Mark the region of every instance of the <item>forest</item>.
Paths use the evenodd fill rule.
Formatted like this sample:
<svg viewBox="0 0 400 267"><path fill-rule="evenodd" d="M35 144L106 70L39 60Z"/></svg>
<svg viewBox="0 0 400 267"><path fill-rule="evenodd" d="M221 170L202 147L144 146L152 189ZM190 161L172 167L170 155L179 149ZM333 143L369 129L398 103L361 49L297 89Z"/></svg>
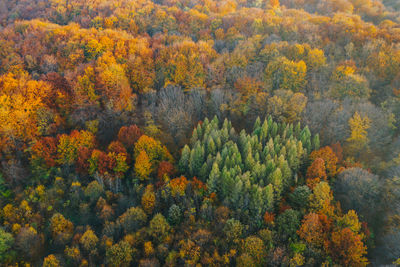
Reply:
<svg viewBox="0 0 400 267"><path fill-rule="evenodd" d="M161 266L272 266L350 266L400 266L400 0L0 0L0 266L41 266L45 267L90 266L154 267Z"/></svg>

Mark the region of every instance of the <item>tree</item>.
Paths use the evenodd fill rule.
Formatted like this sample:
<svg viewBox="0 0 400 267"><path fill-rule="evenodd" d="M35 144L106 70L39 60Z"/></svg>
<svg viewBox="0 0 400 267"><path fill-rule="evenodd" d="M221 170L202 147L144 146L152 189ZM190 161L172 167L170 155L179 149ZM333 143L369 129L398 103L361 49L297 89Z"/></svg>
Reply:
<svg viewBox="0 0 400 267"><path fill-rule="evenodd" d="M270 87L274 90L278 89L289 90L296 92L302 91L307 83L306 77L307 67L303 60L297 62L291 61L284 57L280 57L269 63L265 71L265 77Z"/></svg>
<svg viewBox="0 0 400 267"><path fill-rule="evenodd" d="M40 159L44 160L45 164L49 167L53 167L56 165L57 149L57 139L52 137L43 137L43 138L37 141L31 148L32 160L36 160Z"/></svg>
<svg viewBox="0 0 400 267"><path fill-rule="evenodd" d="M347 141L349 143L349 147L350 153L354 155L354 154L363 150L366 146L368 142L367 133L367 131L370 127L371 121L367 116L363 117L361 117L359 113L355 112L352 118L349 119L349 125L351 132L351 134Z"/></svg>
<svg viewBox="0 0 400 267"><path fill-rule="evenodd" d="M172 157L165 146L162 146L161 142L151 137L144 135L142 135L138 140L135 145L134 154L136 159L142 151L146 152L147 155L149 159L152 164L152 169L153 169L157 166L160 161L166 160L168 161L172 161Z"/></svg>
<svg viewBox="0 0 400 267"><path fill-rule="evenodd" d="M164 85L174 84L182 86L186 90L193 88L203 87L205 78L205 71L202 62L205 58L206 62L210 57L207 52L202 53L201 47L192 41L184 40L185 41L178 42L168 47L161 50L157 61L156 62L157 69L159 69L164 79ZM212 53L214 51L206 44L204 44L207 50Z"/></svg>
<svg viewBox="0 0 400 267"><path fill-rule="evenodd" d="M230 219L226 221L223 231L226 237L229 242L236 242L241 238L243 230L243 226L240 222L240 221L234 219Z"/></svg>
<svg viewBox="0 0 400 267"><path fill-rule="evenodd" d="M304 240L313 246L318 248L322 248L324 244L328 237L330 229L330 224L325 222L328 222L327 217L324 215L314 213L310 213L305 215L301 225L297 232L300 238Z"/></svg>
<svg viewBox="0 0 400 267"><path fill-rule="evenodd" d="M281 172L280 168L277 168L271 175L271 182L274 188L275 195L277 196L277 199L280 199L280 196L282 192L283 186L282 176L282 172Z"/></svg>
<svg viewBox="0 0 400 267"><path fill-rule="evenodd" d="M44 99L52 89L47 82L31 80L27 72L21 70L18 74L10 72L4 75L0 76L0 86L2 89L0 96L0 137L1 135L0 145L4 145L8 142L8 145L15 146L17 141L22 141L22 144L34 140L39 134L39 123L37 114L40 109L47 109ZM4 149L8 147L3 147Z"/></svg>
<svg viewBox="0 0 400 267"><path fill-rule="evenodd" d="M269 3L272 8L274 8L279 7L280 3L279 0L269 0Z"/></svg>
<svg viewBox="0 0 400 267"><path fill-rule="evenodd" d="M354 210L349 210L348 212L341 217L337 219L337 225L342 228L344 228L346 227L353 231L355 233L359 233L361 229L361 224L359 221L357 214Z"/></svg>
<svg viewBox="0 0 400 267"><path fill-rule="evenodd" d="M131 207L124 213L118 218L118 221L127 234L130 233L134 232L138 230L146 224L147 220L147 216L145 212L139 207Z"/></svg>
<svg viewBox="0 0 400 267"><path fill-rule="evenodd" d="M318 150L314 151L310 154L310 160L314 161L318 158L319 158L323 159L325 163L325 167L327 171L328 176L333 177L336 175L337 169L338 158L337 157L329 145L324 147Z"/></svg>
<svg viewBox="0 0 400 267"><path fill-rule="evenodd" d="M87 251L92 251L96 249L97 244L99 240L95 233L89 227L84 234L82 236L79 241L83 248Z"/></svg>
<svg viewBox="0 0 400 267"><path fill-rule="evenodd" d="M101 185L96 181L92 181L92 182L88 184L84 191L85 196L90 199L91 202L97 201L99 197L100 197L104 190L102 185Z"/></svg>
<svg viewBox="0 0 400 267"><path fill-rule="evenodd" d="M300 215L298 211L291 209L286 209L282 214L278 215L275 223L277 231L281 240L283 241L287 241L289 239L294 240L298 239L297 238L296 232L300 225Z"/></svg>
<svg viewBox="0 0 400 267"><path fill-rule="evenodd" d="M262 265L264 262L266 255L266 250L265 246L263 242L259 237L253 236L248 236L244 241L243 252L249 255L253 259L257 266L258 265Z"/></svg>
<svg viewBox="0 0 400 267"><path fill-rule="evenodd" d="M118 133L118 140L122 143L123 143L126 148L131 151L133 150L135 144L143 134L143 133L137 125L132 125L128 126L125 126L121 127Z"/></svg>
<svg viewBox="0 0 400 267"><path fill-rule="evenodd" d="M169 162L165 161L161 161L158 167L157 174L157 178L161 181L169 180L176 172L174 165L173 165Z"/></svg>
<svg viewBox="0 0 400 267"><path fill-rule="evenodd" d="M178 164L180 172L186 173L188 171L189 163L190 153L190 149L188 145L185 145L182 150L181 155L181 157Z"/></svg>
<svg viewBox="0 0 400 267"><path fill-rule="evenodd" d="M243 253L245 254L241 254L236 260L236 263L238 267L256 267L255 261L253 259L249 254Z"/></svg>
<svg viewBox="0 0 400 267"><path fill-rule="evenodd" d="M154 189L153 185L148 185L146 188L141 200L141 202L143 209L147 214L151 214L156 204L156 200L155 196Z"/></svg>
<svg viewBox="0 0 400 267"><path fill-rule="evenodd" d="M165 242L170 233L171 228L167 221L163 215L159 213L157 213L152 219L150 222L148 230L150 235L152 236L154 240L158 242Z"/></svg>
<svg viewBox="0 0 400 267"><path fill-rule="evenodd" d="M17 249L18 253L22 253L19 255L23 255L23 258L29 261L33 261L37 260L41 253L43 248L43 237L32 227L24 227L20 229L19 229L18 233L15 239L15 245Z"/></svg>
<svg viewBox="0 0 400 267"><path fill-rule="evenodd" d="M274 96L268 98L268 111L277 121L291 123L295 122L300 120L300 117L307 104L307 98L304 94L300 93L294 93L289 90L278 90L280 89L274 91Z"/></svg>
<svg viewBox="0 0 400 267"><path fill-rule="evenodd" d="M54 239L55 240L60 243L63 244L67 243L72 237L74 227L73 226L72 222L66 219L65 218L62 214L58 213L57 213L52 216L52 217L50 221L50 227L52 235Z"/></svg>
<svg viewBox="0 0 400 267"><path fill-rule="evenodd" d="M291 206L297 209L303 210L307 208L309 199L309 197L311 194L309 187L305 186L298 186L293 192L289 194L289 199Z"/></svg>
<svg viewBox="0 0 400 267"><path fill-rule="evenodd" d="M147 38L135 38L129 42L129 56L127 62L127 77L129 78L131 86L136 92L145 93L149 92L153 87L155 80L155 71L153 50L151 48L149 42Z"/></svg>
<svg viewBox="0 0 400 267"><path fill-rule="evenodd" d="M306 180L307 186L308 186L312 189L314 188L316 184L318 184L321 180L325 181L327 180L327 176L325 166L325 161L321 158L316 158L308 168L307 171L306 178L307 176L307 182Z"/></svg>
<svg viewBox="0 0 400 267"><path fill-rule="evenodd" d="M307 56L305 60L307 65L308 70L316 71L326 63L326 58L323 50L316 48L317 49L312 49L308 51Z"/></svg>
<svg viewBox="0 0 400 267"><path fill-rule="evenodd" d="M44 259L42 267L60 267L61 265L59 260L52 254L49 255Z"/></svg>
<svg viewBox="0 0 400 267"><path fill-rule="evenodd" d="M174 204L169 208L168 215L168 220L172 225L176 225L180 223L182 215L182 213L180 207L175 204Z"/></svg>
<svg viewBox="0 0 400 267"><path fill-rule="evenodd" d="M106 52L101 56L99 57L96 63L97 81L97 86L103 97L106 105L113 107L114 110L119 111L132 111L135 107L136 95L132 93L129 83L129 81L126 75L123 65L117 63L114 57L111 52Z"/></svg>
<svg viewBox="0 0 400 267"><path fill-rule="evenodd" d="M74 164L78 156L78 152L79 148L84 147L90 149L94 148L95 142L95 138L92 132L84 131L79 131L73 130L70 135L64 134L58 136L58 140L57 151L58 157L57 161L59 164L70 165Z"/></svg>
<svg viewBox="0 0 400 267"><path fill-rule="evenodd" d="M348 228L345 228L340 230L333 232L329 242L326 242L325 246L327 251L328 251L335 261L345 266L368 266L368 261L366 257L367 251L365 245L363 244L361 236L355 233Z"/></svg>
<svg viewBox="0 0 400 267"><path fill-rule="evenodd" d="M380 211L382 192L383 188L379 177L365 170L358 168L349 168L340 173L335 181L334 186L335 198L340 201L342 207L345 211L354 210L364 218L368 223L372 224L378 221L377 215Z"/></svg>
<svg viewBox="0 0 400 267"><path fill-rule="evenodd" d="M314 187L313 192L309 197L310 209L313 211L328 215L329 216L333 215L333 208L331 204L333 197L331 189L328 183L326 182L320 182Z"/></svg>
<svg viewBox="0 0 400 267"><path fill-rule="evenodd" d="M147 154L143 149L136 158L135 164L134 167L135 173L138 178L143 181L144 180L148 180L152 171L152 166L149 158Z"/></svg>
<svg viewBox="0 0 400 267"><path fill-rule="evenodd" d="M10 256L11 258L11 249L14 243L14 239L12 235L1 228L0 229L0 262L4 263L5 262L7 261Z"/></svg>
<svg viewBox="0 0 400 267"><path fill-rule="evenodd" d="M181 177L175 178L169 181L168 186L170 189L171 195L174 197L180 196L184 196L185 195L185 191L188 184L188 181L186 177L182 176Z"/></svg>
<svg viewBox="0 0 400 267"><path fill-rule="evenodd" d="M353 98L359 100L359 99L368 98L371 90L369 89L368 84L366 78L358 74L354 74L355 70L352 66L338 66L332 75L331 79L332 81L332 85L330 90L332 96L338 99L342 100L347 97Z"/></svg>
<svg viewBox="0 0 400 267"><path fill-rule="evenodd" d="M120 242L109 247L106 251L106 258L108 266L120 266L125 267L129 266L133 259L132 255L134 251L130 244L128 242L124 241L120 241Z"/></svg>

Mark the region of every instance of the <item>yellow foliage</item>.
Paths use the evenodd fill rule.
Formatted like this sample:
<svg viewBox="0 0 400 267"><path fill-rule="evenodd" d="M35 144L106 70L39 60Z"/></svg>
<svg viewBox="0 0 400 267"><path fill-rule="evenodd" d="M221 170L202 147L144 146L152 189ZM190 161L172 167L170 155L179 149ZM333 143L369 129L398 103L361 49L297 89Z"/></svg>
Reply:
<svg viewBox="0 0 400 267"><path fill-rule="evenodd" d="M367 131L370 127L370 123L371 123L370 119L366 116L365 117L361 117L359 113L357 112L356 111L352 118L349 119L349 124L351 131L351 135L347 140L347 141L352 142L365 142L367 139Z"/></svg>
<svg viewBox="0 0 400 267"><path fill-rule="evenodd" d="M141 202L143 209L147 214L151 214L154 208L156 203L155 204L156 200L153 185L148 185L142 197Z"/></svg>
<svg viewBox="0 0 400 267"><path fill-rule="evenodd" d="M355 211L353 210L349 210L347 214L338 219L338 225L342 227L343 228L348 228L354 232L357 233L361 230L361 224Z"/></svg>
<svg viewBox="0 0 400 267"><path fill-rule="evenodd" d="M154 249L151 241L148 241L144 243L144 251L146 256L148 257L154 254Z"/></svg>
<svg viewBox="0 0 400 267"><path fill-rule="evenodd" d="M0 95L0 149L2 144L2 143L18 140L26 142L33 140L39 133L39 129L37 113L39 109L46 108L44 101L52 89L46 82L30 80L29 76L26 72L22 71L16 74L12 73L8 73L0 77L0 86L1 90Z"/></svg>
<svg viewBox="0 0 400 267"><path fill-rule="evenodd" d="M145 180L149 179L149 175L151 174L152 170L152 166L149 158L145 150L141 150L139 154L136 158L134 168L136 176L141 180Z"/></svg>

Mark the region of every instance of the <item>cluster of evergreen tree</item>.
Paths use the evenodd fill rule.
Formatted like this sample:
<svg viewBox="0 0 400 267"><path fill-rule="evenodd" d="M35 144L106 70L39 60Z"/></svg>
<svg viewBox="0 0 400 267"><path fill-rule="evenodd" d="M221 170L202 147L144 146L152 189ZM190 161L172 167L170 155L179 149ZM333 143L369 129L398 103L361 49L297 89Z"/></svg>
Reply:
<svg viewBox="0 0 400 267"><path fill-rule="evenodd" d="M238 218L250 225L259 226L262 221L262 215L267 211L271 212L276 208L283 194L289 192L290 188L298 182L297 173L302 166L311 151L319 148L319 135L312 137L308 127L301 128L300 123L296 125L276 122L269 116L262 124L259 118L255 122L252 134L247 134L244 129L238 135L227 118L220 127L217 117L210 121L207 118L194 129L190 144L183 148L179 166L180 170L188 176L196 176L206 183L210 191L216 194L223 203L234 210Z"/></svg>

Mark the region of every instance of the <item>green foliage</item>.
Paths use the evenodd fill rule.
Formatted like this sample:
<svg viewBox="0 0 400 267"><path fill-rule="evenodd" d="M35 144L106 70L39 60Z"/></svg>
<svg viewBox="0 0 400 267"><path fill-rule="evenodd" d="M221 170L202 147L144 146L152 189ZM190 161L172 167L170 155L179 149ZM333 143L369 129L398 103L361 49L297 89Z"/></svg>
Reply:
<svg viewBox="0 0 400 267"><path fill-rule="evenodd" d="M14 243L14 239L12 235L12 234L9 233L0 228L0 262L5 263L10 256L11 256L11 252L10 250Z"/></svg>
<svg viewBox="0 0 400 267"><path fill-rule="evenodd" d="M223 231L226 237L229 242L236 241L236 242L241 238L243 230L243 227L240 221L233 219L229 219L226 223L224 227Z"/></svg>
<svg viewBox="0 0 400 267"><path fill-rule="evenodd" d="M278 216L276 220L276 229L280 239L283 240L296 240L297 236L296 232L300 225L300 215L298 211L292 209L288 209Z"/></svg>
<svg viewBox="0 0 400 267"><path fill-rule="evenodd" d="M281 197L295 182L293 175L299 168L301 163L307 155L307 151L311 151L311 133L307 127L293 131L293 125L276 123L270 117L261 123L260 119L256 120L251 136L243 130L238 137L233 133L231 123L226 119L220 128L217 118L210 121L206 119L193 130L191 145L183 148L179 164L180 168L186 175L199 177L204 179L210 192L216 193L219 199L237 211L238 217L247 222L251 220L254 225L259 224L265 211L271 211L274 206L274 201L279 201Z"/></svg>
<svg viewBox="0 0 400 267"><path fill-rule="evenodd" d="M126 233L130 233L138 230L143 226L144 226L147 220L147 216L145 212L139 207L134 207L130 208L124 213L120 216L118 220L122 227L125 231Z"/></svg>
<svg viewBox="0 0 400 267"><path fill-rule="evenodd" d="M181 215L181 210L178 205L173 204L169 209L168 214L168 220L172 225L176 225L180 223L182 214Z"/></svg>
<svg viewBox="0 0 400 267"><path fill-rule="evenodd" d="M307 208L309 197L311 194L310 188L304 185L302 186L296 187L296 189L290 194L289 195L289 199L290 203L294 208L302 210L306 208Z"/></svg>
<svg viewBox="0 0 400 267"><path fill-rule="evenodd" d="M129 266L133 258L133 255L132 255L134 251L131 247L129 243L125 241L122 241L118 243L113 245L109 248L106 251L106 255L107 263L111 266L125 266L123 267Z"/></svg>
<svg viewBox="0 0 400 267"><path fill-rule="evenodd" d="M154 216L150 222L149 229L149 233L153 238L156 242L163 242L168 236L171 229L171 228L164 216L159 213Z"/></svg>

